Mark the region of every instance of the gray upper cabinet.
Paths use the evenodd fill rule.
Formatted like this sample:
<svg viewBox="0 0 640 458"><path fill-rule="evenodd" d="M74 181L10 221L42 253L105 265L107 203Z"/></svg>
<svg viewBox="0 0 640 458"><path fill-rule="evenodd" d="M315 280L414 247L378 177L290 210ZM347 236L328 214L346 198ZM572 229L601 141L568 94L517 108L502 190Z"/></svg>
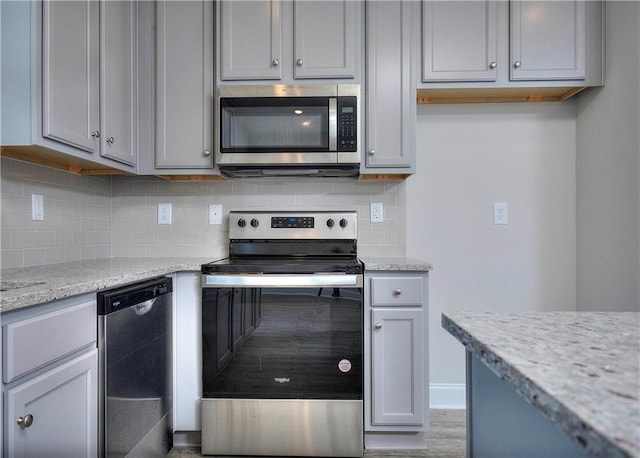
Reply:
<svg viewBox="0 0 640 458"><path fill-rule="evenodd" d="M137 2L130 0L105 1L83 0L50 1L0 2L2 26L2 57L3 80L0 99L2 112L13 116L2 116L2 154L80 173L106 173L114 169L135 173L137 160L137 89L136 58L137 34L136 22Z"/></svg>
<svg viewBox="0 0 640 458"><path fill-rule="evenodd" d="M355 78L356 55L357 19L356 13L358 2L351 0L323 1L294 0L294 78Z"/></svg>
<svg viewBox="0 0 640 458"><path fill-rule="evenodd" d="M132 165L136 164L137 154L137 84L137 9L136 2L132 0L104 1L100 3L101 59L101 111L101 155Z"/></svg>
<svg viewBox="0 0 640 458"><path fill-rule="evenodd" d="M584 0L539 2L512 0L510 11L511 45L511 80L580 79L585 79L586 37L586 9Z"/></svg>
<svg viewBox="0 0 640 458"><path fill-rule="evenodd" d="M43 3L43 73L42 77L43 85L42 99L43 111L43 136L92 153L100 149L99 59L100 54L99 39L99 3L91 0L77 1L48 1Z"/></svg>
<svg viewBox="0 0 640 458"><path fill-rule="evenodd" d="M167 169L174 168L209 169L213 166L213 2L204 1L161 1L156 3L156 116L155 134L156 168Z"/></svg>
<svg viewBox="0 0 640 458"><path fill-rule="evenodd" d="M424 81L495 81L497 76L497 10L495 1L471 1L439 2L427 1L423 5L423 77Z"/></svg>
<svg viewBox="0 0 640 458"><path fill-rule="evenodd" d="M417 24L416 18L419 13L419 3L412 1L370 1L366 5L366 145L361 173L413 173L415 169L415 153L416 93L415 75Z"/></svg>
<svg viewBox="0 0 640 458"><path fill-rule="evenodd" d="M583 87L604 85L603 68L603 2L595 0L555 0L533 1L521 0L499 1L494 0L462 1L422 0L422 68L419 89L514 89L514 91L490 94L499 96L528 95L542 94L530 100L539 101L548 96L562 99L575 93ZM461 92L441 92L441 98L465 98ZM436 98L438 93L419 91L419 102L423 96ZM537 88L537 91L517 92L518 88Z"/></svg>
<svg viewBox="0 0 640 458"><path fill-rule="evenodd" d="M280 7L280 0L260 0L256 1L219 1L220 31L219 39L220 61L220 79L225 80L260 80L265 79L277 80L281 79L282 44L281 35L282 25Z"/></svg>
<svg viewBox="0 0 640 458"><path fill-rule="evenodd" d="M218 82L270 80L286 83L292 83L307 80L338 79L351 82L358 81L361 56L361 42L362 2L351 0L320 1L316 0L265 0L245 1L224 0L217 2L218 14Z"/></svg>

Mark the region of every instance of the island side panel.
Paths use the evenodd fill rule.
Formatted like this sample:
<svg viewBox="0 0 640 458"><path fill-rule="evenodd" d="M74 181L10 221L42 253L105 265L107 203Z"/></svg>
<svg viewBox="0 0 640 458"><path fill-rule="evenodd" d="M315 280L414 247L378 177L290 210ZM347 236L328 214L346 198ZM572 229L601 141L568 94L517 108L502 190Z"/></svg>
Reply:
<svg viewBox="0 0 640 458"><path fill-rule="evenodd" d="M475 356L467 350L466 355L467 384L467 458L477 457L510 458L516 456L520 458L556 457L569 458L587 458L588 454L538 410L525 401L511 386L498 377Z"/></svg>

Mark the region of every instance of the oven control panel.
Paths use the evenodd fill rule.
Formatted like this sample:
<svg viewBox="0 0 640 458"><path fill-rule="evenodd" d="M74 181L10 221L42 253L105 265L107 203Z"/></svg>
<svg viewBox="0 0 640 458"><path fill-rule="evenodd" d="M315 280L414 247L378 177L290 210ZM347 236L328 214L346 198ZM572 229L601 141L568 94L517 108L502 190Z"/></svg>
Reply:
<svg viewBox="0 0 640 458"><path fill-rule="evenodd" d="M310 212L288 211L230 211L229 216L229 239L353 239L357 239L357 211L332 211Z"/></svg>

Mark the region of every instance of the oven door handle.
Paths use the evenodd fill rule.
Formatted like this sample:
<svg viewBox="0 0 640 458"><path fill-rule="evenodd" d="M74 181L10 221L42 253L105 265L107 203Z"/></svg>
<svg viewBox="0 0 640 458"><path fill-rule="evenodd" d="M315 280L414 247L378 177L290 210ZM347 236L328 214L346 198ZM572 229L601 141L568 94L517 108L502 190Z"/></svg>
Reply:
<svg viewBox="0 0 640 458"><path fill-rule="evenodd" d="M224 274L220 275L202 275L202 287L281 287L285 288L310 287L363 287L363 276L360 274L312 274L306 275L302 274L288 275L274 274L270 275L266 274Z"/></svg>

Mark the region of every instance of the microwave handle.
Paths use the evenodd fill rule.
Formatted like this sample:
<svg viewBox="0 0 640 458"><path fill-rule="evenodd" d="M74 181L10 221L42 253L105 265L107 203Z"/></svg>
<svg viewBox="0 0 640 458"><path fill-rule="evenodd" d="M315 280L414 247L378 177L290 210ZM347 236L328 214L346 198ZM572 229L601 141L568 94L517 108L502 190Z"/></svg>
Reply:
<svg viewBox="0 0 640 458"><path fill-rule="evenodd" d="M337 98L333 97L329 97L329 150L330 151L337 151Z"/></svg>

